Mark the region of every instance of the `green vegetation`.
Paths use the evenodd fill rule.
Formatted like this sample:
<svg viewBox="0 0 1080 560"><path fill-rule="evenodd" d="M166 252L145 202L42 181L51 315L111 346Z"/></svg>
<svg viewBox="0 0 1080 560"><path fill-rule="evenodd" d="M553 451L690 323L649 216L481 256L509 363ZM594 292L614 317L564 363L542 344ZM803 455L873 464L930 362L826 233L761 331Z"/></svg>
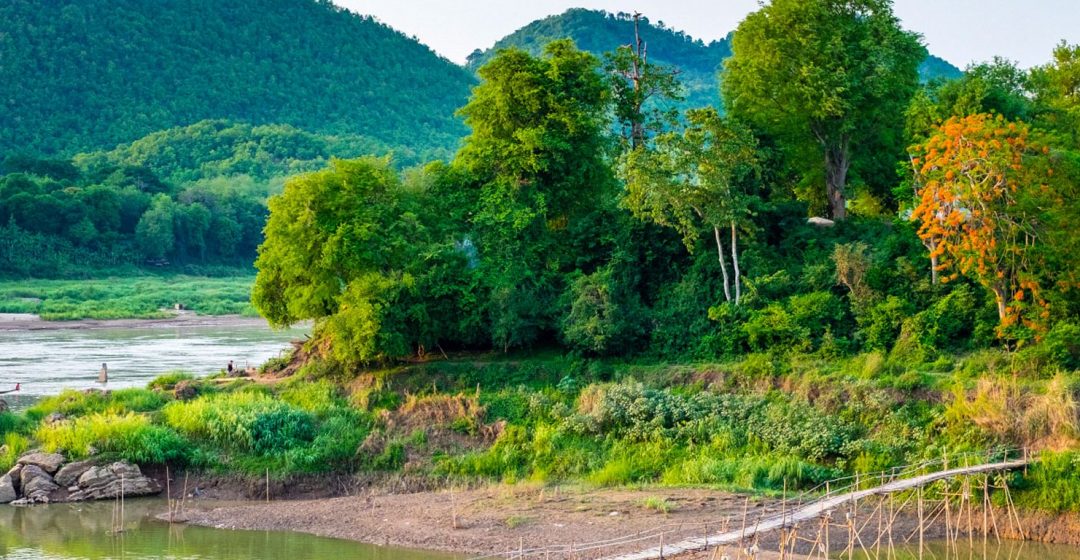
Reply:
<svg viewBox="0 0 1080 560"><path fill-rule="evenodd" d="M252 276L195 277L179 276L129 276L83 280L24 280L0 282L0 313L36 313L46 320L157 318L171 316L174 305L179 302L188 310L202 315L255 314L250 304Z"/></svg>
<svg viewBox="0 0 1080 560"><path fill-rule="evenodd" d="M78 457L96 455L219 472L282 476L300 473L403 473L433 482L486 480L584 483L592 485L701 485L732 490L773 493L809 489L846 473L866 473L972 451L1030 446L1071 447L1080 437L1074 372L1045 379L1030 356L1016 356L1002 350L983 350L911 369L900 358L871 353L838 359L817 354L779 353L749 355L740 361L680 365L536 356L435 361L369 372L343 386L322 378L315 367L271 386L222 378L192 379L176 372L153 382L150 387L93 394L70 391L42 401L21 415L0 415L0 434L13 450L39 446ZM1048 453L1027 474L1015 473L1016 500L1025 506L1058 511L1080 511L1080 502L1069 488L1077 479L1075 452ZM672 512L676 504L653 498L640 505L660 513Z"/></svg>
<svg viewBox="0 0 1080 560"><path fill-rule="evenodd" d="M481 81L459 113L470 131L451 160L400 171L388 155L329 160L322 169L290 177L270 199L251 303L275 326L314 320L313 336L291 356L263 367L288 379L274 385L170 375L141 390L98 395L65 394L0 423L11 444L247 473L388 472L435 479L581 481L596 485L695 484L764 492L807 489L844 474L865 473L966 452L997 452L1024 446L1047 454L1022 480L1022 504L1080 512L1080 500L1060 487L1079 478L1080 420L1075 397L1080 386L1080 264L1074 224L1080 221L1080 157L1075 80L1080 48L1060 46L1052 63L1026 73L1001 60L973 67L957 80L919 83L919 64L927 54L917 35L900 28L887 0L775 0L747 18L729 41L735 51L725 64L723 115L715 106L668 113L651 104L680 99L678 74L628 48L601 59L561 38L534 52L504 49L476 69ZM253 214L277 176L323 163L336 147L291 129L205 123L68 163L33 160L0 182L0 197L14 239L59 240L89 251L130 250L145 258L211 264L248 254L256 220L244 213L244 242L223 253L217 206L246 172L253 187L238 189ZM54 230L18 212L74 212L98 192L117 196L119 226L96 225L93 212ZM44 245L23 244L20 255L48 255ZM627 17L601 15L602 24L626 28ZM807 220L825 210L835 221ZM68 417L42 425L55 410Z"/></svg>
<svg viewBox="0 0 1080 560"><path fill-rule="evenodd" d="M70 157L76 153L111 148L157 131L209 119L226 119L254 124L286 124L319 134L363 134L367 143L425 158L438 157L454 149L464 130L452 113L466 98L472 79L468 73L414 40L369 17L360 16L322 0L243 1L224 4L211 0L184 0L163 5L151 0L125 0L99 5L74 2L44 12L35 1L17 0L0 5L0 20L6 23L0 46L5 78L0 87L0 158L20 150L50 157Z"/></svg>
<svg viewBox="0 0 1080 560"><path fill-rule="evenodd" d="M550 16L533 22L499 40L490 49L474 51L469 57L466 67L475 72L494 57L502 49L517 48L538 56L546 44L557 39L570 38L583 50L598 56L619 46L631 44L634 36L632 14L622 12L616 13L578 8L572 8L561 14ZM643 16L640 20L641 37L648 43L649 60L659 65L676 67L687 94L685 102L678 104L683 108L721 105L717 75L722 70L724 61L733 54L730 37L706 44L666 25L661 21L653 21ZM961 75L960 70L943 59L930 55L919 65L919 75L925 82L937 78L955 78Z"/></svg>

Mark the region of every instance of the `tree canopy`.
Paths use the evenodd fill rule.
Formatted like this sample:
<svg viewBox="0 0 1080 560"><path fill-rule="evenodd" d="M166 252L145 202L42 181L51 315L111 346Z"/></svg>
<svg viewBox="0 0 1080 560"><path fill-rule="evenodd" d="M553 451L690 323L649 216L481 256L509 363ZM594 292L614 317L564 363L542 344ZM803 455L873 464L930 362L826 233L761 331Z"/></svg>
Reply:
<svg viewBox="0 0 1080 560"><path fill-rule="evenodd" d="M902 154L903 113L918 84L918 65L927 55L916 34L902 30L888 0L775 0L747 17L739 26L732 39L733 56L725 62L723 89L726 106L733 112L783 140L810 188L812 205L827 208L829 216L840 221L847 216L849 171L883 153Z"/></svg>

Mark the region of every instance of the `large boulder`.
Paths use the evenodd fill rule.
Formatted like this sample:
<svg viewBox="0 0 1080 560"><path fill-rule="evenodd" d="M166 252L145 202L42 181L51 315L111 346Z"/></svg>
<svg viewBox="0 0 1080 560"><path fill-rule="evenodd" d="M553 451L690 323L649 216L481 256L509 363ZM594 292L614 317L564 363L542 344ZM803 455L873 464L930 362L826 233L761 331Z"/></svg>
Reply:
<svg viewBox="0 0 1080 560"><path fill-rule="evenodd" d="M15 490L17 494L21 494L21 472L24 465L16 464L5 474L10 477Z"/></svg>
<svg viewBox="0 0 1080 560"><path fill-rule="evenodd" d="M0 476L0 504L4 504L9 503L18 498L18 493L11 476L7 474L2 475L4 476Z"/></svg>
<svg viewBox="0 0 1080 560"><path fill-rule="evenodd" d="M37 503L48 503L50 494L59 489L59 486L55 483L50 475L41 468L36 465L26 463L21 471L21 482L22 494L27 501Z"/></svg>
<svg viewBox="0 0 1080 560"><path fill-rule="evenodd" d="M138 466L123 461L101 466L92 466L80 475L78 479L78 489L71 492L67 499L71 501L112 498L118 497L121 493L125 496L139 496L159 493L162 489L157 482L143 475Z"/></svg>
<svg viewBox="0 0 1080 560"><path fill-rule="evenodd" d="M54 480L59 486L67 488L76 485L80 477L88 470L95 465L94 461L82 461L69 463L60 468L54 476Z"/></svg>
<svg viewBox="0 0 1080 560"><path fill-rule="evenodd" d="M63 455L56 453L33 452L20 457L17 461L18 464L35 466L50 474L55 473L63 463L64 459Z"/></svg>

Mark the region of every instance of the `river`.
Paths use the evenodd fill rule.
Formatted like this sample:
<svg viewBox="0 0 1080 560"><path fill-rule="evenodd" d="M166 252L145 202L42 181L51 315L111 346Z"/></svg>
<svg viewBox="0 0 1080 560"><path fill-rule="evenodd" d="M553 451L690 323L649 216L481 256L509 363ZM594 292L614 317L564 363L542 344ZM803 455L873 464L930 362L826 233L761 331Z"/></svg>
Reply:
<svg viewBox="0 0 1080 560"><path fill-rule="evenodd" d="M307 329L273 330L264 324L240 321L235 324L203 326L170 326L68 329L0 330L0 390L8 390L18 383L22 384L19 396L25 398L56 394L64 388L83 389L99 386L96 378L103 362L108 366L108 388L142 387L161 373L177 370L203 375L221 371L231 359L237 367L255 366L288 350L290 340L301 338L307 333Z"/></svg>
<svg viewBox="0 0 1080 560"><path fill-rule="evenodd" d="M114 532L112 524L114 503L110 502L42 505L30 507L0 506L0 559L13 560L253 560L451 560L459 557L447 554L368 545L350 541L317 537L301 533L222 530L157 521L153 516L168 509L163 499L127 500L123 532Z"/></svg>

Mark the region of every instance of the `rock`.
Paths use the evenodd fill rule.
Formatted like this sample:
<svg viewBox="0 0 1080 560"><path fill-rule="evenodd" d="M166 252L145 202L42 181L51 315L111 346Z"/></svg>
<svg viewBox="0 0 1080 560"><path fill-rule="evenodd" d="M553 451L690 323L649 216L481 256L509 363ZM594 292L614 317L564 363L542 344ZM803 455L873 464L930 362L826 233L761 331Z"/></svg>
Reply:
<svg viewBox="0 0 1080 560"><path fill-rule="evenodd" d="M835 221L824 218L818 217L812 217L807 219L807 224L813 225L819 227L832 227L835 225Z"/></svg>
<svg viewBox="0 0 1080 560"><path fill-rule="evenodd" d="M155 494L161 492L161 486L155 481L143 475L138 466L125 462L117 462L102 466L91 466L78 479L79 490L70 493L68 500L73 501L109 498L118 497L122 492L124 496L137 496Z"/></svg>
<svg viewBox="0 0 1080 560"><path fill-rule="evenodd" d="M10 476L16 492L17 494L21 494L21 473L23 466L16 463L5 475Z"/></svg>
<svg viewBox="0 0 1080 560"><path fill-rule="evenodd" d="M198 395L198 387L195 383L185 380L177 383L174 388L174 397L178 400L184 401L185 400L190 400Z"/></svg>
<svg viewBox="0 0 1080 560"><path fill-rule="evenodd" d="M0 479L0 504L10 503L18 498L18 494L11 476L5 473Z"/></svg>
<svg viewBox="0 0 1080 560"><path fill-rule="evenodd" d="M54 480L59 486L69 487L77 484L79 477L96 464L92 461L80 461L66 464L54 475Z"/></svg>
<svg viewBox="0 0 1080 560"><path fill-rule="evenodd" d="M33 452L22 456L17 461L18 464L36 466L48 473L55 473L63 463L64 459L63 455L56 453Z"/></svg>
<svg viewBox="0 0 1080 560"><path fill-rule="evenodd" d="M57 412L53 412L48 415L45 419L45 424L53 424L58 423L66 419L66 417L64 414Z"/></svg>
<svg viewBox="0 0 1080 560"><path fill-rule="evenodd" d="M25 498L31 502L38 503L48 503L50 494L59 488L50 475L41 468L33 464L25 464L21 472L21 482L22 492Z"/></svg>

